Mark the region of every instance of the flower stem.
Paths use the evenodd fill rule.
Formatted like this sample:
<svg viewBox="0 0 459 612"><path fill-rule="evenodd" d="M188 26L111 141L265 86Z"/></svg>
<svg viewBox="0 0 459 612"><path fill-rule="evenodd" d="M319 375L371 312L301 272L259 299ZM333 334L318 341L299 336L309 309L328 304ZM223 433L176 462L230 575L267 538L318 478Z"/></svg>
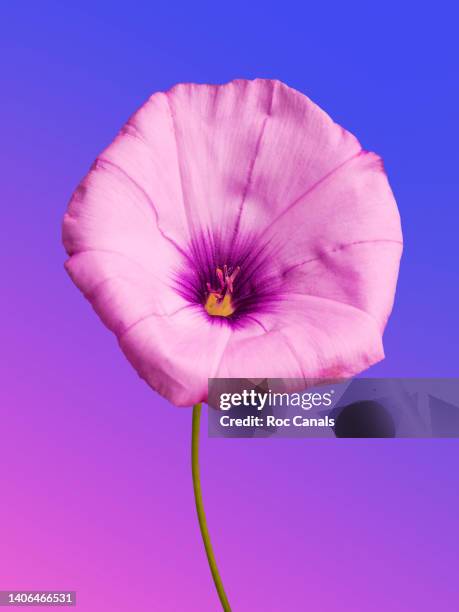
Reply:
<svg viewBox="0 0 459 612"><path fill-rule="evenodd" d="M217 566L210 539L202 498L199 468L199 441L200 419L202 404L199 403L193 406L192 425L192 452L191 456L192 462L192 471L194 494L199 524L204 545L209 565L217 592L224 612L231 612L231 610L224 588Z"/></svg>

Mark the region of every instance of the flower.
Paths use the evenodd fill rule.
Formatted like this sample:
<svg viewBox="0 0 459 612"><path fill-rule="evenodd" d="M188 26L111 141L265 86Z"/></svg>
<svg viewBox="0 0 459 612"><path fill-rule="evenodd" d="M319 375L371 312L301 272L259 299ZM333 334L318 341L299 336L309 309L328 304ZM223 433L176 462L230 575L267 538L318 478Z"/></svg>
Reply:
<svg viewBox="0 0 459 612"><path fill-rule="evenodd" d="M176 405L188 405L207 400L207 378L320 378L352 376L383 358L382 334L393 304L402 245L399 214L379 156L363 150L356 138L338 125L306 96L275 80L236 80L221 86L181 84L164 93L155 93L129 120L109 147L102 152L73 195L63 223L63 241L69 256L66 269L104 322L115 334L126 356L138 372L155 389Z"/></svg>

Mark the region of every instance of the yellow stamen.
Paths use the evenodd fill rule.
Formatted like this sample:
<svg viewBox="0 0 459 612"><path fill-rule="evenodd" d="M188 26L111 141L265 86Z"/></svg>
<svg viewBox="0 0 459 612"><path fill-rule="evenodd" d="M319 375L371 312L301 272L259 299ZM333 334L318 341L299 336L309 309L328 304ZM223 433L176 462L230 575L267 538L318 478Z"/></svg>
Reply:
<svg viewBox="0 0 459 612"><path fill-rule="evenodd" d="M210 293L208 297L204 306L208 314L214 316L229 317L234 313L235 309L232 303L231 296L228 292L221 300L217 293Z"/></svg>
<svg viewBox="0 0 459 612"><path fill-rule="evenodd" d="M204 307L208 314L213 316L230 317L235 311L235 307L232 300L232 296L234 287L234 282L240 271L240 267L238 266L232 270L225 264L223 268L217 267L215 271L218 282L220 286L219 289L213 289L211 282L206 282L208 294Z"/></svg>

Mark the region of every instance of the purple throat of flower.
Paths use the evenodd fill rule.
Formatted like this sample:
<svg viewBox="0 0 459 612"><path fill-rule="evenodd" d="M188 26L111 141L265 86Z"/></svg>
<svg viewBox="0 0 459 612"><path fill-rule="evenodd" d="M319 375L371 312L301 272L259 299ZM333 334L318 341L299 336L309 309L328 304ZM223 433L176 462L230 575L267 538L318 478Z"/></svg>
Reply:
<svg viewBox="0 0 459 612"><path fill-rule="evenodd" d="M191 241L189 248L183 252L184 263L174 275L174 285L178 293L213 323L240 326L256 323L261 324L257 319L256 315L273 309L280 300L280 281L283 275L275 267L271 249L268 244L260 244L261 240L253 237L243 240L225 240L218 236L207 234Z"/></svg>

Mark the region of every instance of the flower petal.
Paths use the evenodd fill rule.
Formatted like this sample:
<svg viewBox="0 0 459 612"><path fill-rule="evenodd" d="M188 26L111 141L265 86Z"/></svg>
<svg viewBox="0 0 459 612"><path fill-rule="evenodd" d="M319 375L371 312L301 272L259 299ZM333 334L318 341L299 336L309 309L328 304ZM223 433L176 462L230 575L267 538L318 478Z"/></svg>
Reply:
<svg viewBox="0 0 459 612"><path fill-rule="evenodd" d="M157 226L164 236L176 243L186 242L190 237L187 212L184 206L179 164L179 156L168 98L165 93L157 93L152 96L129 120L112 143L99 155L99 160L110 163L126 181L132 183L131 187L142 199L147 201L156 218Z"/></svg>
<svg viewBox="0 0 459 612"><path fill-rule="evenodd" d="M63 222L63 243L69 255L88 250L97 250L117 252L130 258L153 271L167 268L173 261L177 262L181 258L179 247L168 240L159 229L155 213L143 191L118 167L107 161L98 160L73 195Z"/></svg>
<svg viewBox="0 0 459 612"><path fill-rule="evenodd" d="M246 195L245 204L241 213L240 228L241 232L250 231L255 227L262 230L271 225L273 220L294 202L302 198L349 160L359 154L361 147L356 138L337 124L318 106L306 96L280 82L273 81L273 96L269 118L264 126Z"/></svg>
<svg viewBox="0 0 459 612"><path fill-rule="evenodd" d="M101 251L84 251L74 255L66 263L66 268L72 279L91 303L97 313L108 328L118 335L139 321L150 316L167 317L189 305L166 283L152 274L144 267L120 254Z"/></svg>
<svg viewBox="0 0 459 612"><path fill-rule="evenodd" d="M400 219L395 201L379 158L371 153L362 152L346 163L323 181L311 192L285 209L264 234L266 240L277 255L277 265L284 280L283 290L325 297L351 304L373 315L383 328L392 307L402 246Z"/></svg>
<svg viewBox="0 0 459 612"><path fill-rule="evenodd" d="M270 315L265 313L256 318L266 333L251 335L245 330L236 330L228 345L218 373L218 377L320 379L346 377L357 374L384 357L380 330L372 317L359 309L331 300L309 296L290 295L285 302L281 302L277 312Z"/></svg>
<svg viewBox="0 0 459 612"><path fill-rule="evenodd" d="M74 194L64 219L63 228L63 242L71 257L66 263L66 268L75 284L82 290L106 325L113 331L118 334L147 315L169 315L188 304L173 290L172 271L183 259L177 248L164 237L158 228L155 216L146 198L128 178L115 166L108 162L98 161Z"/></svg>
<svg viewBox="0 0 459 612"><path fill-rule="evenodd" d="M295 292L305 295L321 297L354 306L371 315L378 324L382 334L393 305L402 245L399 241L382 241L357 242L344 245L333 250L322 250L318 256L290 267L283 286L285 292L290 295Z"/></svg>
<svg viewBox="0 0 459 612"><path fill-rule="evenodd" d="M232 333L232 329L225 325L211 324L194 307L190 306L169 317L153 317L145 318L126 330L119 338L121 348L138 373L157 391L177 406L190 406L196 403L207 400L208 388L208 378L215 376Z"/></svg>
<svg viewBox="0 0 459 612"><path fill-rule="evenodd" d="M276 82L258 79L254 81L237 80L222 86L183 84L175 87L167 93L177 150L177 156L185 210L193 235L204 233L209 229L224 234L233 233L243 206L264 129L270 115Z"/></svg>

